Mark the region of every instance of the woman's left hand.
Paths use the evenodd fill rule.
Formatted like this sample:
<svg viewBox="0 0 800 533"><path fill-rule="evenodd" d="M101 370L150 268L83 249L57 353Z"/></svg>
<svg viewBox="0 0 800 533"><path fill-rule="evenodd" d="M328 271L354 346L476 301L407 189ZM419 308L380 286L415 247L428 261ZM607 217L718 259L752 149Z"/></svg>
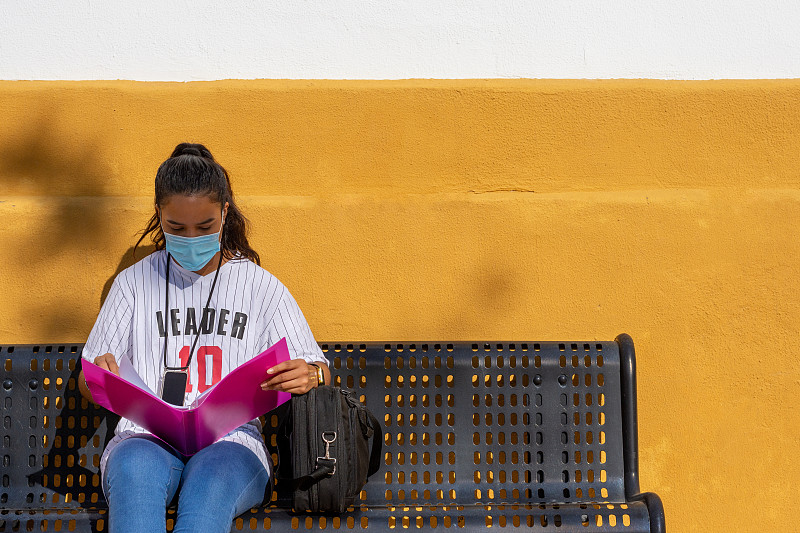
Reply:
<svg viewBox="0 0 800 533"><path fill-rule="evenodd" d="M294 394L303 394L317 386L316 370L303 359L291 359L278 364L267 370L267 374L273 376L261 383L261 389L266 390L284 391Z"/></svg>

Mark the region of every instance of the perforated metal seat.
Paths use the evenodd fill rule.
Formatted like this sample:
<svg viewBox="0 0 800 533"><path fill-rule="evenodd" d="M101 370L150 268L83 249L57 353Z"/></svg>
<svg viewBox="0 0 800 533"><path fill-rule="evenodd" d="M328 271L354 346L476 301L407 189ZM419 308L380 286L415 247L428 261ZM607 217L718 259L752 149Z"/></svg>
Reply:
<svg viewBox="0 0 800 533"><path fill-rule="evenodd" d="M337 385L352 389L384 424L384 463L362 492L360 505L339 518L293 513L279 481L270 505L247 513L233 521L232 531L278 529L454 529L468 531L530 527L568 531L663 531L664 518L660 500L654 494L639 495L636 420L635 362L631 338L622 334L616 342L566 343L458 343L324 344ZM76 388L82 344L0 347L4 362L3 469L0 497L0 531L105 531L108 516L98 473L100 455L118 420L116 416L85 401ZM277 416L267 414L264 426L267 445L275 451ZM170 528L174 511L168 513Z"/></svg>

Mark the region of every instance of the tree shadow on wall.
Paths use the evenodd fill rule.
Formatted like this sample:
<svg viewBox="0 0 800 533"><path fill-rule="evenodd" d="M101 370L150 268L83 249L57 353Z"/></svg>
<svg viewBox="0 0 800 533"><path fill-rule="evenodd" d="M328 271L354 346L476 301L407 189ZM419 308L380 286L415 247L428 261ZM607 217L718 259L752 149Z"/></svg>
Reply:
<svg viewBox="0 0 800 533"><path fill-rule="evenodd" d="M51 339L63 338L63 331L69 328L70 315L64 311L84 298L67 281L84 275L91 256L102 253L97 243L113 238L114 226L111 199L107 191L107 183L114 172L107 163L100 138L70 138L56 107L51 107L19 125L20 135L6 137L0 148L0 176L6 195L26 198L24 206L7 205L12 216L19 215L14 237L19 244L16 251L18 268L23 269L25 264L52 265L54 274L62 278L59 306L45 306L37 296L35 286L29 298L16 302L23 316L33 317L41 335Z"/></svg>
<svg viewBox="0 0 800 533"><path fill-rule="evenodd" d="M0 146L0 174L8 190L21 195L46 197L48 201L47 210L48 216L25 237L26 246L32 250L37 250L44 246L55 252L78 246L86 247L99 233L109 232L111 228L105 222L108 217L108 199L105 185L112 172L100 158L100 145L97 140L81 139L73 143L66 141L55 126L57 121L55 113L41 115L18 141Z"/></svg>

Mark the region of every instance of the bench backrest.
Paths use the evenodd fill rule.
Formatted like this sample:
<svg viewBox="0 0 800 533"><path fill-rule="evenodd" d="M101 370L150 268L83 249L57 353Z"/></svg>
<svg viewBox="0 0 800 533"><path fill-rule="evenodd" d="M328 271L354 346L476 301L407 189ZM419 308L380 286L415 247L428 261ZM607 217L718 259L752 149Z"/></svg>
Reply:
<svg viewBox="0 0 800 533"><path fill-rule="evenodd" d="M338 385L352 389L384 424L384 459L381 470L370 481L361 495L364 506L457 505L515 503L625 502L625 492L619 346L616 342L563 343L423 343L323 344ZM0 509L37 509L105 506L98 473L100 455L118 420L116 416L83 400L77 389L81 344L0 346L3 373L2 478ZM276 416L265 417L265 440L274 451ZM285 496L277 491L277 504L285 503Z"/></svg>

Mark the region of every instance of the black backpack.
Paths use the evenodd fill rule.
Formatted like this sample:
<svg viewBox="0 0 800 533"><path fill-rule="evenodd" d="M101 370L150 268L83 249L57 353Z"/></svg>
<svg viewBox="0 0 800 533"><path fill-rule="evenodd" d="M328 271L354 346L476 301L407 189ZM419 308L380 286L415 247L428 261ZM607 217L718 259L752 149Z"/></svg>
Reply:
<svg viewBox="0 0 800 533"><path fill-rule="evenodd" d="M341 513L354 504L369 476L377 472L380 466L383 432L378 421L351 391L332 386L319 386L302 395L293 395L277 431L279 460L278 475L281 484L288 483L293 492L293 507L295 511L308 511L324 513Z"/></svg>

